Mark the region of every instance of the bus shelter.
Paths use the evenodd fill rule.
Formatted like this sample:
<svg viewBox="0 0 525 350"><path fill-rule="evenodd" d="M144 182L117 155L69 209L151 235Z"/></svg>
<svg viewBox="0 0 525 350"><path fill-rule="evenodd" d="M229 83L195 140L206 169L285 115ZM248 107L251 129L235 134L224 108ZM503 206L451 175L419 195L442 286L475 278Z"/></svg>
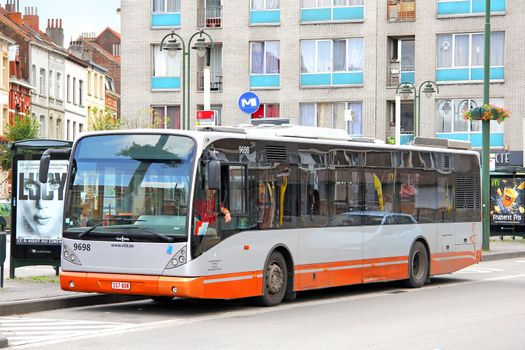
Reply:
<svg viewBox="0 0 525 350"><path fill-rule="evenodd" d="M23 266L46 265L53 266L58 274L60 260L64 191L68 162L67 155L63 155L63 159L55 159L51 161L47 183L41 183L38 176L40 159L45 150L51 149L71 148L72 142L60 140L37 139L19 141L10 145L13 155L11 203L11 213L10 279L15 277L15 269Z"/></svg>

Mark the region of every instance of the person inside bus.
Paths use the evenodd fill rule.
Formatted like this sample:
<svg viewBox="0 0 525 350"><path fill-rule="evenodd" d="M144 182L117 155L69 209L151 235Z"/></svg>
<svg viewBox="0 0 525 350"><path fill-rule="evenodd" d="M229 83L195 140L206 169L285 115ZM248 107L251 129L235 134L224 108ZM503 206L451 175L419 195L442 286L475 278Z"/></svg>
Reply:
<svg viewBox="0 0 525 350"><path fill-rule="evenodd" d="M205 189L206 196L202 198L197 200L195 204L195 209L196 215L201 222L205 222L209 225L215 224L217 219L217 190ZM231 220L231 214L227 208L225 207L223 201L219 205L219 212L224 218L224 223L229 223Z"/></svg>

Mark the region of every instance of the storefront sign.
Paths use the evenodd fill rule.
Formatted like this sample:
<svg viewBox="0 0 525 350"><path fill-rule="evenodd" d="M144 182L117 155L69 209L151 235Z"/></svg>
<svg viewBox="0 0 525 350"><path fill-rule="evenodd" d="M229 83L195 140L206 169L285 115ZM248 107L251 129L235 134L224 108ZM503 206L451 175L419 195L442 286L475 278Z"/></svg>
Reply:
<svg viewBox="0 0 525 350"><path fill-rule="evenodd" d="M496 152L490 155L494 156L496 167L502 167L515 166L519 167L523 166L523 151L504 151L500 152Z"/></svg>

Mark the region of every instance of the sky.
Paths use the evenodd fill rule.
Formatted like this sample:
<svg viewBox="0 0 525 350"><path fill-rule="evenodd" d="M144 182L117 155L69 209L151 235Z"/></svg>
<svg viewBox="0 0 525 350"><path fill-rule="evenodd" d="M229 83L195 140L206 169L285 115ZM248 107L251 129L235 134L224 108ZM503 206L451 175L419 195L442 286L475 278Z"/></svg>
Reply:
<svg viewBox="0 0 525 350"><path fill-rule="evenodd" d="M40 24L40 30L44 32L47 26L47 19L62 19L62 26L64 29L64 46L68 47L72 37L74 41L84 32L95 32L97 36L103 30L108 26L120 33L120 16L116 11L120 6L120 0L20 0L20 12L24 15L24 8L28 6L38 7L38 12ZM5 8L6 0L0 0L0 1Z"/></svg>

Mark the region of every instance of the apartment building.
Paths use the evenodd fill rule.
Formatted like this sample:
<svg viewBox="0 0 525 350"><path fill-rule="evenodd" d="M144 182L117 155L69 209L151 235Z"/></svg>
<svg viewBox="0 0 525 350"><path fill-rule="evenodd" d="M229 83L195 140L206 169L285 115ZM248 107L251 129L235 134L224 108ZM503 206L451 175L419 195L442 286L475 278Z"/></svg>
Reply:
<svg viewBox="0 0 525 350"><path fill-rule="evenodd" d="M203 103L203 66L211 67L211 105L220 112L219 122L223 125L245 124L260 118L285 118L296 124L347 129L349 134L386 140L394 134L396 89L402 81L412 82L418 89L427 79L436 82L439 90L428 98L422 93L420 97L420 135L470 141L474 147L481 147L480 123L463 121L463 112L482 103L484 4L483 0L310 0L290 1L268 0L235 1L205 0L190 2L175 0L122 0L122 116L129 119L138 118L146 125L150 124L154 115L165 119L164 127L180 127L182 94L182 52L158 50L162 38L172 30L186 41L201 27L213 38L214 46L202 59L192 49L190 63L191 99L190 114L192 118ZM525 112L525 105L519 96L525 68L520 62L524 50L523 39L525 4L519 1L492 0L491 71L491 102L512 110L512 117L504 124L492 123L491 128L491 146L495 152L523 152L522 117ZM414 133L414 94L401 102L401 118L402 142L410 142ZM238 107L238 97L247 90L257 93L262 105L253 115L243 114Z"/></svg>
<svg viewBox="0 0 525 350"><path fill-rule="evenodd" d="M9 48L14 42L10 39L1 34L0 35L0 135L3 135L4 125L8 122L9 118L9 99L10 83L9 85L10 77L9 52Z"/></svg>
<svg viewBox="0 0 525 350"><path fill-rule="evenodd" d="M88 64L84 61L71 54L66 57L65 64L65 70L66 74L65 81L65 128L63 138L66 140L73 141L79 132L82 132L88 121L87 118L86 83Z"/></svg>

